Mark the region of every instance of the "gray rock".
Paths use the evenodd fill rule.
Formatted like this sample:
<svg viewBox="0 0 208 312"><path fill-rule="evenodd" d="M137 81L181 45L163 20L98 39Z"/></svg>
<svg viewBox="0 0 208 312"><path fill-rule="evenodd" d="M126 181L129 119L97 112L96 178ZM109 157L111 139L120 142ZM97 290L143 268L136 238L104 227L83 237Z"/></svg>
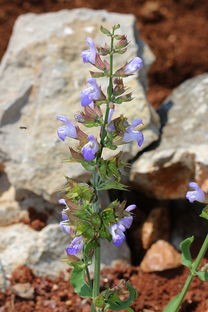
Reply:
<svg viewBox="0 0 208 312"><path fill-rule="evenodd" d="M99 28L101 24L109 28L116 23L121 23L121 31L128 35L130 46L127 54L121 56L120 62L115 62L115 67L123 60L127 60L139 54L144 60L145 66L141 75L141 84L137 78L129 78L127 84L134 93L134 100L126 105L119 106L118 114L124 112L130 120L138 117L143 119L145 142L143 149L158 138L158 116L148 104L143 86L146 85L146 71L152 62L154 58L150 50L139 38L135 38L135 18L131 15L127 15L82 9L75 10L44 14L28 14L21 16L17 19L9 45L0 67L0 129L1 133L0 142L0 163L5 167L5 171L11 184L15 187L16 191L26 190L34 193L50 201L56 201L58 197L54 196L64 183L64 175L77 179L86 180L90 177L79 164L73 164L63 163L64 159L69 158L68 147L69 141L64 144L57 139L56 132L59 124L54 118L59 114L68 115L71 120L75 113L79 110L80 92L85 86L86 80L89 75L90 66L82 64L80 57L81 51L86 48L85 39L89 36L99 43L102 37ZM126 144L123 149L129 159L133 157L139 152L136 144Z"/></svg>
<svg viewBox="0 0 208 312"><path fill-rule="evenodd" d="M0 227L0 261L6 278L9 278L12 271L20 265L27 265L33 269L34 269L35 273L43 275L48 275L53 277L59 274L60 271L65 271L66 267L65 263L61 262L61 257L63 257L65 248L69 241L67 235L63 234L58 224L50 225L46 226L43 230L39 232L35 231L26 225L18 223L20 224L11 225L6 227Z"/></svg>
<svg viewBox="0 0 208 312"><path fill-rule="evenodd" d="M187 183L194 180L199 183L204 191L208 190L208 125L207 121L208 115L208 74L204 74L186 81L173 91L173 92L165 101L160 111L164 125L161 141L158 147L152 151L146 153L133 164L131 172L131 179L137 188L144 191L150 196L162 199L171 199L184 198L187 190Z"/></svg>

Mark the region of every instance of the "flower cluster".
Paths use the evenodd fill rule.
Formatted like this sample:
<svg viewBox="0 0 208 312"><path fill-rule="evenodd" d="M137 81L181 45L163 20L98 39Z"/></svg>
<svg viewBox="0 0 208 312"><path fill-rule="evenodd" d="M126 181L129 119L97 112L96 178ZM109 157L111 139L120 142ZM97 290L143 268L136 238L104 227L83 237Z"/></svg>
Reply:
<svg viewBox="0 0 208 312"><path fill-rule="evenodd" d="M60 224L61 229L71 237L71 242L66 249L67 254L72 255L79 253L83 250L84 243L91 239L100 238L104 238L111 239L116 246L120 246L125 239L125 231L130 228L133 218L130 212L137 207L133 205L128 206L120 215L116 217L116 209L121 205L117 203L106 208L102 214L94 214L94 210L88 207L94 205L92 199L96 198L96 190L108 189L113 188L123 189L124 187L120 181L121 177L121 170L126 165L121 159L119 154L112 158L106 160L102 158L102 152L103 148L116 149L118 145L136 141L139 147L142 146L144 139L141 129L143 124L141 119L136 119L130 122L122 115L116 118L112 118L116 109L116 104L120 104L131 100L131 93L126 93L126 89L123 82L123 78L131 75L137 72L142 66L142 60L138 56L132 59L114 72L111 61L113 54L126 52L128 42L126 36L122 35L114 35L117 25L111 34L108 30L103 28L100 30L108 36L117 41L115 45L110 47L106 44L102 47L96 47L92 38L87 38L88 50L84 50L81 54L82 59L84 63L89 63L99 71L90 71L91 77L86 80L89 86L83 89L80 94L80 101L83 111L79 112L75 115L75 122L89 128L98 126L101 127L100 136L100 143L93 133L89 134L79 127L80 126L70 120L66 116L60 115L56 117L63 125L58 128L57 133L60 140L64 141L69 138L77 141L76 149L70 147L71 157L82 164L84 168L91 171L93 177L91 182L95 193L90 200L85 201L81 198L75 203L73 193L69 195L70 202L77 205L72 219L72 213L65 199L62 199L58 202L66 206L62 213L62 220ZM97 80L95 80L100 77L105 77L110 80L106 96ZM90 233L86 229L86 222L92 223L92 214L96 220ZM104 113L100 105L105 105L106 109ZM110 62L104 58L109 55ZM104 216L109 215L104 221ZM81 188L77 187L81 193Z"/></svg>

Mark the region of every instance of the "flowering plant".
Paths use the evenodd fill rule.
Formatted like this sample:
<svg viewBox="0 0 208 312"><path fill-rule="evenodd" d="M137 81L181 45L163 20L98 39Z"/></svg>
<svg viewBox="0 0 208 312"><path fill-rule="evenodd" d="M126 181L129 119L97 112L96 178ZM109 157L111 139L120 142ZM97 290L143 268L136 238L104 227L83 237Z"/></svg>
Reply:
<svg viewBox="0 0 208 312"><path fill-rule="evenodd" d="M195 275L203 281L208 281L208 263L203 267L199 269L200 264L208 249L208 234L207 234L199 252L195 260L192 259L190 248L194 240L193 236L189 237L182 241L180 245L182 252L182 264L189 268L190 272L188 276L180 293L170 301L163 311L164 312L178 312L185 296ZM208 221L208 198L206 194L202 190L196 182L190 182L189 185L193 190L187 192L186 197L192 204L195 201L205 204L207 204L202 210L200 216Z"/></svg>
<svg viewBox="0 0 208 312"><path fill-rule="evenodd" d="M130 307L137 294L135 290L128 281L124 288L118 287L100 292L100 243L103 238L111 241L115 246L119 246L125 241L125 232L132 224L133 220L132 211L137 207L133 204L126 207L126 202L113 201L107 207L101 208L100 199L101 190L117 189L122 190L126 189L121 180L121 174L126 164L120 152L106 159L102 156L104 149L116 150L118 146L135 140L140 148L144 139L141 130L142 122L139 118L129 122L125 116L113 117L117 105L133 100L130 92L129 94L122 79L134 74L142 67L142 58L136 57L114 71L114 55L126 53L128 43L126 35L115 34L120 25L114 25L111 31L101 26L101 32L110 39L110 45L106 44L102 47L96 47L92 39L87 37L88 50L84 50L81 55L83 62L92 65L97 71L90 71L91 77L87 79L88 87L81 91L81 105L84 110L75 115L76 125L65 116L60 115L56 117L63 125L59 127L57 133L59 138L64 141L68 138L78 141L76 149L70 146L71 160L78 162L91 173L90 183L78 183L68 178L64 191L64 198L60 199L59 203L64 206L60 227L69 237L69 244L66 249L67 261L73 269L70 278L75 290L80 296L91 298L91 312L97 311L120 310L133 311ZM99 138L85 132L82 127L100 127L100 134ZM106 93L95 79L103 77L107 79L108 85ZM88 267L94 262L94 271L92 280ZM128 290L128 297L124 300L120 300L120 295L125 294Z"/></svg>

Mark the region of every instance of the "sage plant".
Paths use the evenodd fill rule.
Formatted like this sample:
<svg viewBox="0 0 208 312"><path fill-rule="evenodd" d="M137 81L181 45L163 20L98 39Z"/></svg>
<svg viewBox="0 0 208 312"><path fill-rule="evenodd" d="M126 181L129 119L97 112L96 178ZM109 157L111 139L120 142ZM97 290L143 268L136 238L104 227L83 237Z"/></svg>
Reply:
<svg viewBox="0 0 208 312"><path fill-rule="evenodd" d="M163 311L164 312L178 312L194 277L196 276L203 281L208 281L208 262L203 268L199 268L202 260L206 253L208 249L208 234L207 234L199 252L195 260L193 260L191 254L190 249L191 245L194 240L193 236L185 239L180 245L182 252L182 264L188 268L190 272L188 276L180 293L170 301ZM208 197L202 190L198 185L198 184L194 182L190 182L189 185L193 190L187 192L186 197L192 204L195 201L200 202L206 205L203 209L200 215L204 219L208 220Z"/></svg>
<svg viewBox="0 0 208 312"><path fill-rule="evenodd" d="M131 227L133 220L133 211L137 207L133 204L126 207L126 202L112 201L107 207L101 208L100 195L103 190L117 189L122 190L126 189L121 180L122 173L126 165L121 152L115 152L115 156L104 158L103 153L105 149L116 150L118 146L136 141L139 148L143 143L144 138L141 129L143 121L139 118L130 121L123 115L114 117L117 105L131 101L132 96L124 85L124 78L135 74L142 66L142 60L138 56L114 70L114 57L127 51L128 43L126 35L116 33L120 25L114 25L111 31L101 26L101 31L110 41L98 48L90 37L86 40L89 48L81 53L82 61L92 66L94 70L89 72L91 77L87 79L88 86L80 93L80 100L82 110L75 115L75 124L65 116L57 116L57 120L62 124L58 129L57 134L62 141L69 140L69 148L71 156L70 161L77 161L91 174L90 183L78 183L67 177L63 198L58 201L64 206L60 226L69 238L69 244L66 248L67 258L66 260L72 268L70 279L75 291L82 297L91 298L91 312L98 312L111 310L116 311L124 310L133 311L130 306L136 297L136 291L128 281L123 288L119 285L112 289L106 289L100 292L100 246L101 240L107 240L118 247L125 241L125 231ZM85 128L99 127L99 138L92 133L87 135ZM103 90L98 81L99 77L107 80L107 89ZM88 267L94 265L93 277L92 278ZM70 145L70 140L74 140L77 144L75 148ZM128 297L124 300L120 300L120 296L128 293Z"/></svg>

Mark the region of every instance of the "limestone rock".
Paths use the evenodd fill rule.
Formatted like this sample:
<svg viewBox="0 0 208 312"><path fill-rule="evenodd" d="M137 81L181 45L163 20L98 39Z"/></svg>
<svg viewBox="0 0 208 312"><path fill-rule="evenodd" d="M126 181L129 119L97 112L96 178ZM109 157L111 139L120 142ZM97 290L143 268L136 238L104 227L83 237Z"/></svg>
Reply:
<svg viewBox="0 0 208 312"><path fill-rule="evenodd" d="M37 274L56 276L61 271L66 269L66 265L60 260L64 253L65 247L69 241L67 235L63 234L58 225L49 225L39 232L35 231L26 225L18 223L20 224L11 225L6 227L0 227L0 248L1 252L0 257L0 262L7 279L9 277L11 272L20 265L27 265L34 269ZM44 266L44 272L42 271Z"/></svg>
<svg viewBox="0 0 208 312"><path fill-rule="evenodd" d="M208 125L207 121L208 115L208 74L204 74L188 80L175 89L171 95L165 101L160 111L164 126L162 130L161 142L157 148L144 154L133 164L131 172L131 180L141 191L145 191L149 196L161 199L171 199L184 198L187 190L188 182L195 180L205 191L208 184Z"/></svg>
<svg viewBox="0 0 208 312"><path fill-rule="evenodd" d="M142 226L141 233L141 238L143 246L144 249L148 249L152 244L154 242L160 239L167 240L168 240L169 236L169 228L170 224L169 219L168 212L166 207L159 207L154 209L149 213L149 214L147 218Z"/></svg>
<svg viewBox="0 0 208 312"><path fill-rule="evenodd" d="M11 289L14 294L21 298L28 299L33 299L34 295L34 287L29 283L18 283L14 285L13 285Z"/></svg>
<svg viewBox="0 0 208 312"><path fill-rule="evenodd" d="M158 240L157 242L153 244L147 252L142 261L140 266L142 271L145 272L163 271L164 270L175 268L181 265L181 257L179 253L167 242L163 240Z"/></svg>
<svg viewBox="0 0 208 312"><path fill-rule="evenodd" d="M19 222L23 219L28 218L28 214L27 210L21 208L20 204L15 200L15 192L14 187L10 187L8 190L3 193L0 197L0 226L4 226Z"/></svg>
<svg viewBox="0 0 208 312"><path fill-rule="evenodd" d="M63 163L64 159L69 158L68 149L68 141L64 144L58 140L56 133L59 124L55 119L56 115L61 114L66 115L72 120L79 109L80 97L80 91L86 87L86 80L89 76L89 70L93 68L89 64L83 65L80 56L81 51L86 48L85 38L91 36L99 45L102 37L99 28L102 23L107 28L117 23L121 23L121 32L127 34L130 44L128 53L121 56L115 66L119 65L122 60L127 60L137 55L137 49L144 62L145 66L141 74L141 82L135 77L130 77L127 81L128 86L134 93L134 100L126 105L120 105L117 114L124 113L131 120L136 117L143 118L145 142L143 148L147 146L158 139L158 117L153 109L149 106L143 87L146 83L146 70L150 65L154 58L150 50L139 38L135 38L135 19L132 15L128 15L83 9L76 9L70 11L66 10L54 13L40 14L28 14L21 16L17 19L7 51L2 61L0 69L0 129L1 133L0 142L0 163L4 166L10 182L18 191L25 190L32 192L50 201L57 200L54 196L65 181L63 177L67 175L72 178L87 180L88 175L79 164L73 164ZM129 159L133 157L138 153L137 143L124 145L123 149Z"/></svg>

